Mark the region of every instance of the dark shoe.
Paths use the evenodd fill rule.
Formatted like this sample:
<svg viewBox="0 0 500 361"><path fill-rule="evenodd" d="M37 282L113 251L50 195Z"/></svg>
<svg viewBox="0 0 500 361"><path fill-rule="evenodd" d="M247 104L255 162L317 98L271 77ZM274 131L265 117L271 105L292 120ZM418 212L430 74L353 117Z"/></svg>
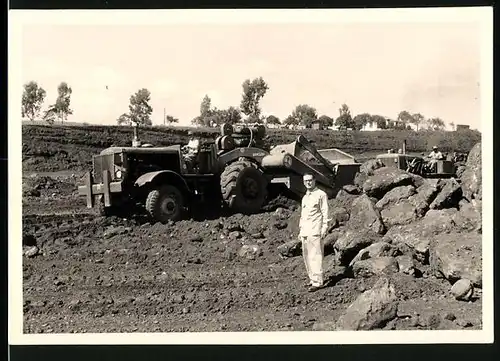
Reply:
<svg viewBox="0 0 500 361"><path fill-rule="evenodd" d="M324 285L318 286L312 286L312 285L308 288L308 292L314 292L323 288L324 288Z"/></svg>

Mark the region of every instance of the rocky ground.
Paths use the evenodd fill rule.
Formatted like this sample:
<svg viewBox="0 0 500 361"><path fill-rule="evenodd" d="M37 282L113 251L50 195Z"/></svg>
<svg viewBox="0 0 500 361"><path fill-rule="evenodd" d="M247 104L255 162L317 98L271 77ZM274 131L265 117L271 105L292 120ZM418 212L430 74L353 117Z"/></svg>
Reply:
<svg viewBox="0 0 500 361"><path fill-rule="evenodd" d="M26 170L23 185L23 287L24 333L228 331L413 329L478 329L482 328L481 291L481 156L479 143L471 152L466 166L459 179L428 180L369 161L363 165L354 185L345 187L329 202L332 222L325 244L326 255L324 265L329 287L309 294L305 286L307 280L297 236L299 214L295 202L282 198L275 199L265 212L250 216L223 214L214 219L190 220L167 224L151 224L144 218L102 218L87 210L82 199L77 197L75 190L82 174L74 173L30 176Z"/></svg>

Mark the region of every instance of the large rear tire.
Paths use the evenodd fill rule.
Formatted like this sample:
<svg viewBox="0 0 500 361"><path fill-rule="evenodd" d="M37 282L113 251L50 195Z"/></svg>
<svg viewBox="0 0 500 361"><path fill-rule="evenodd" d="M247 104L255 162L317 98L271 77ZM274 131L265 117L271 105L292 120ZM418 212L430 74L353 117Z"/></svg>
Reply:
<svg viewBox="0 0 500 361"><path fill-rule="evenodd" d="M184 197L181 191L176 187L169 185L163 185L151 190L147 196L145 204L145 208L150 217L157 221L164 223L170 221L178 221L183 217L184 205Z"/></svg>
<svg viewBox="0 0 500 361"><path fill-rule="evenodd" d="M226 206L232 211L237 213L248 214L256 213L262 209L267 197L267 182L263 175L262 171L258 169L257 165L249 161L241 160L233 163L227 166L221 175L221 189L222 197Z"/></svg>

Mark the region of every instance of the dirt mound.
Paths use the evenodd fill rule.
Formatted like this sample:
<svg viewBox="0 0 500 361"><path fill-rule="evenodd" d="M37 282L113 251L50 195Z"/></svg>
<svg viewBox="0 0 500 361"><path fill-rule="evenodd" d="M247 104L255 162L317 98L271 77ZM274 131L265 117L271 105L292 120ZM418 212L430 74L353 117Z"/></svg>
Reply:
<svg viewBox="0 0 500 361"><path fill-rule="evenodd" d="M23 196L33 196L37 197L43 194L67 194L73 192L77 190L77 180L74 176L69 179L61 180L56 178L45 176L37 177L36 175L31 177L23 177L22 190L23 188Z"/></svg>

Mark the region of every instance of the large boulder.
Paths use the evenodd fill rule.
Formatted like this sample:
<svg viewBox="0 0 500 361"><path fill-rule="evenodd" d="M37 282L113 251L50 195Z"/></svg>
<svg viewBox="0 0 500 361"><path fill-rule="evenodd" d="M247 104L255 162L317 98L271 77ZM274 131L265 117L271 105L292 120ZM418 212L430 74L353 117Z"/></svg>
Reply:
<svg viewBox="0 0 500 361"><path fill-rule="evenodd" d="M329 280L342 278L346 275L347 267L338 264L338 260L334 254L329 254L324 257L323 261L324 279L326 280L331 279Z"/></svg>
<svg viewBox="0 0 500 361"><path fill-rule="evenodd" d="M482 216L482 200L478 200L474 199L476 200L472 200L471 204L472 204L475 210Z"/></svg>
<svg viewBox="0 0 500 361"><path fill-rule="evenodd" d="M381 236L372 232L368 231L364 229L360 228L361 229L354 229L348 230L338 238L333 247L336 253L339 265L348 265L351 261L358 253L361 250L372 244L377 242L381 240Z"/></svg>
<svg viewBox="0 0 500 361"><path fill-rule="evenodd" d="M481 201L474 200L470 203L462 199L459 206L459 210L454 216L453 220L457 227L462 230L469 231L476 231L482 234L482 228L481 205Z"/></svg>
<svg viewBox="0 0 500 361"><path fill-rule="evenodd" d="M359 195L361 192L361 188L353 184L347 184L343 186L342 189L348 193L354 195Z"/></svg>
<svg viewBox="0 0 500 361"><path fill-rule="evenodd" d="M383 241L374 243L358 252L358 253L353 259L350 264L351 267L355 262L372 258L388 256L392 257L397 256L400 252L397 247L393 245Z"/></svg>
<svg viewBox="0 0 500 361"><path fill-rule="evenodd" d="M287 242L277 247L278 254L282 257L286 258L298 256L302 254L302 244L300 240L296 239Z"/></svg>
<svg viewBox="0 0 500 361"><path fill-rule="evenodd" d="M443 186L442 183L430 181L425 181L421 186L416 189L412 186L397 187L387 193L378 204L381 206L384 199L388 199L401 198L395 202L389 202L381 212L382 219L387 228L390 228L396 225L405 225L411 223L424 216L430 207L431 204ZM390 196L392 192L395 196ZM409 197L404 198L405 194Z"/></svg>
<svg viewBox="0 0 500 361"><path fill-rule="evenodd" d="M458 165L456 169L456 173L455 171L457 177L460 178L461 178L466 168L466 166L464 165Z"/></svg>
<svg viewBox="0 0 500 361"><path fill-rule="evenodd" d="M482 287L482 235L475 232L465 233L454 232L454 233L436 235L432 240L429 261L432 269L436 276L441 276L453 283L462 278L470 280L475 287Z"/></svg>
<svg viewBox="0 0 500 361"><path fill-rule="evenodd" d="M433 201L429 206L430 209L440 209L447 208L456 207L462 197L462 189L459 183L455 179L451 178L444 181L442 189Z"/></svg>
<svg viewBox="0 0 500 361"><path fill-rule="evenodd" d="M466 167L461 176L461 181L464 197L470 201L473 199L481 199L482 197L481 186L482 188L482 170L481 143L477 143L472 149L469 154L467 160Z"/></svg>
<svg viewBox="0 0 500 361"><path fill-rule="evenodd" d="M376 204L377 208L381 209L389 205L394 204L403 199L407 199L416 193L414 185L408 185L406 186L402 186L394 188L385 194Z"/></svg>
<svg viewBox="0 0 500 361"><path fill-rule="evenodd" d="M375 170L372 175L363 183L363 191L368 195L380 199L389 191L394 188L405 185L409 185L413 184L413 178L411 174L393 167L384 167Z"/></svg>
<svg viewBox="0 0 500 361"><path fill-rule="evenodd" d="M422 176L411 173L410 172L410 176L412 177L412 184L417 188L418 188L424 185L427 181L428 180L422 177Z"/></svg>
<svg viewBox="0 0 500 361"><path fill-rule="evenodd" d="M384 164L378 159L371 159L361 164L359 171L361 173L363 173L369 176L373 175L373 172L377 169L384 167Z"/></svg>
<svg viewBox="0 0 500 361"><path fill-rule="evenodd" d="M393 257L381 256L383 257L378 257L361 260L355 262L352 266L352 270L355 277L370 277L376 275L395 273L399 271L397 260Z"/></svg>
<svg viewBox="0 0 500 361"><path fill-rule="evenodd" d="M383 241L394 244L401 247L402 249L406 249L414 255L417 260L423 263L428 263L430 244L430 239L435 235L451 231L455 225L453 218L456 211L448 210L431 210L421 219L413 223L406 225L400 225L392 227L383 237Z"/></svg>
<svg viewBox="0 0 500 361"><path fill-rule="evenodd" d="M345 312L337 321L335 330L370 330L384 327L386 323L396 318L399 304L394 285L385 277L378 280L372 288L362 294L349 306Z"/></svg>
<svg viewBox="0 0 500 361"><path fill-rule="evenodd" d="M339 228L333 230L327 234L322 242L324 247L325 254L329 252L331 248L332 251L334 249L333 248L338 239L346 232L343 228Z"/></svg>
<svg viewBox="0 0 500 361"><path fill-rule="evenodd" d="M381 216L384 224L389 229L396 225L405 225L410 223L414 221L418 218L415 205L408 199L404 199L386 208L381 211Z"/></svg>
<svg viewBox="0 0 500 361"><path fill-rule="evenodd" d="M253 244L255 245L243 245L240 249L238 253L240 257L252 260L256 260L255 259L263 254L263 252L259 245Z"/></svg>
<svg viewBox="0 0 500 361"><path fill-rule="evenodd" d="M343 207L336 207L332 209L329 209L330 227L336 227L342 225L343 225L349 220L350 216L347 210Z"/></svg>
<svg viewBox="0 0 500 361"><path fill-rule="evenodd" d="M474 288L470 280L465 279L461 279L456 282L453 285L450 290L452 295L458 300L469 301L471 297L472 297L474 292Z"/></svg>
<svg viewBox="0 0 500 361"><path fill-rule="evenodd" d="M442 185L437 182L427 181L422 185L416 189L416 194L412 195L409 200L415 207L415 211L416 215L420 217L425 215L430 205L434 199L441 189Z"/></svg>
<svg viewBox="0 0 500 361"><path fill-rule="evenodd" d="M365 173L358 172L356 174L353 182L355 186L361 189L363 189L363 185L369 177L370 176Z"/></svg>
<svg viewBox="0 0 500 361"><path fill-rule="evenodd" d="M373 172L377 169L384 167L384 165L380 160L376 159L371 159L361 164L359 171L355 176L354 183L357 187L362 188L364 183L368 178L369 176L373 175Z"/></svg>
<svg viewBox="0 0 500 361"><path fill-rule="evenodd" d="M351 213L352 209L352 205L355 200L360 196L349 193L343 189L342 189L340 190L339 190L335 197L336 198L330 199L328 201L328 205L330 210L336 209L337 208L341 208L345 209L347 213Z"/></svg>
<svg viewBox="0 0 500 361"><path fill-rule="evenodd" d="M363 229L378 234L383 234L386 230L381 217L380 211L375 206L373 201L365 194L363 194L353 201L349 220L346 226L350 229Z"/></svg>
<svg viewBox="0 0 500 361"><path fill-rule="evenodd" d="M414 276L416 275L416 270L414 260L410 255L401 255L395 258L398 264L399 268L399 272Z"/></svg>
<svg viewBox="0 0 500 361"><path fill-rule="evenodd" d="M461 301L469 301L474 293L474 286L473 286L471 281L467 279L461 278L463 279L459 280L453 284L450 289L451 293L456 300Z"/></svg>

